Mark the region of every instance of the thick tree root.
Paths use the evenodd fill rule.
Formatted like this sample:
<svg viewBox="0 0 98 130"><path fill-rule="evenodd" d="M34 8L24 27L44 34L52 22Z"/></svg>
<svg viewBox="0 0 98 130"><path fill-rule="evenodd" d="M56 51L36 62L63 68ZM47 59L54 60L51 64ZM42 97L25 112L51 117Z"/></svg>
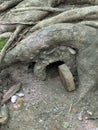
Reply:
<svg viewBox="0 0 98 130"><path fill-rule="evenodd" d="M14 12L18 12L32 10L38 10L52 12L63 12L69 10L70 8L63 9L61 8L60 10L60 8L46 7L24 7L26 8L15 9L11 11Z"/></svg>
<svg viewBox="0 0 98 130"><path fill-rule="evenodd" d="M54 49L58 46L64 46L74 48L78 51L77 58L77 68L79 79L79 99L78 97L79 101L85 94L89 89L96 86L98 82L97 78L98 76L98 48L97 50L98 42L98 37L97 39L98 34L98 30L94 28L78 24L58 24L48 27L47 27L35 32L29 36L25 39L21 41L19 45L18 45L13 49L9 52L7 54L5 57L4 61L0 68L2 69L3 68L16 62L23 62L27 63L32 62L36 62L41 59L40 58L44 51L48 52L49 49L54 48ZM45 56L46 56L46 54L42 55Z"/></svg>
<svg viewBox="0 0 98 130"><path fill-rule="evenodd" d="M22 1L24 0L16 0L12 1L14 0L6 2L5 2L0 5L0 12L2 12L17 5L18 4Z"/></svg>
<svg viewBox="0 0 98 130"><path fill-rule="evenodd" d="M19 43L21 44L18 45L7 54L4 61L7 64L6 60L10 62L11 63L16 62L17 60L25 62L27 59L27 63L28 62L35 59L38 54L39 54L41 50L43 50L53 47L51 48L55 48L57 46L62 45L77 49L78 50L88 45L91 45L93 42L96 43L98 42L95 40L97 36L97 30L93 28L82 25L72 24L67 24L61 23L63 24L58 24L44 28L44 29L37 31L32 34L28 34L30 35ZM66 33L66 37L65 35ZM92 35L93 33L93 37Z"/></svg>
<svg viewBox="0 0 98 130"><path fill-rule="evenodd" d="M46 26L52 25L57 23L68 22L76 21L88 19L95 17L97 17L98 18L97 14L98 12L98 6L93 6L89 7L86 7L75 9L70 10L62 13L58 15L48 19L44 20L43 20L37 24L32 28L31 29L30 31L34 31L38 29L42 28Z"/></svg>

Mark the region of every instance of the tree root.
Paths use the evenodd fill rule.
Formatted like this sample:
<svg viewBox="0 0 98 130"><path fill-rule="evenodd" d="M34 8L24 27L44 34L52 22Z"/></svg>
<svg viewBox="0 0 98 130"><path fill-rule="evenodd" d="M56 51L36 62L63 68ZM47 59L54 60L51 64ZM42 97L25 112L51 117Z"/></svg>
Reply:
<svg viewBox="0 0 98 130"><path fill-rule="evenodd" d="M29 25L27 26L31 25L34 25L38 23L39 22L8 22L0 21L0 25Z"/></svg>
<svg viewBox="0 0 98 130"><path fill-rule="evenodd" d="M98 21L85 21L78 23L81 24L89 26L96 28L98 28Z"/></svg>
<svg viewBox="0 0 98 130"><path fill-rule="evenodd" d="M98 71L97 73L98 59L98 53L97 49L98 43L98 37L97 39L98 34L98 30L94 28L83 25L73 24L59 24L51 26L50 26L35 32L23 40L13 49L6 54L5 58L0 67L0 69L5 68L3 67L13 64L11 63L20 62L28 63L31 61L37 62L37 57L38 59L40 55L41 57L41 52L46 51L50 48L54 48L61 45L74 48L77 50L78 50L77 58L77 62L79 81L79 96L77 100L79 99L79 101L85 96L86 92L88 92L93 86L94 88L97 83L97 77ZM46 57L46 55L44 52L43 55L44 53ZM66 37L65 35L66 33Z"/></svg>
<svg viewBox="0 0 98 130"><path fill-rule="evenodd" d="M98 0L67 0L68 3L75 4L88 4L97 5L98 4Z"/></svg>
<svg viewBox="0 0 98 130"><path fill-rule="evenodd" d="M0 12L2 12L17 5L18 4L24 0L13 0L11 1L5 2L0 5Z"/></svg>
<svg viewBox="0 0 98 130"><path fill-rule="evenodd" d="M60 8L46 7L24 7L26 8L15 9L10 12L18 12L32 10L38 10L42 11L55 12L63 12L69 10L71 8L66 8L64 9Z"/></svg>
<svg viewBox="0 0 98 130"><path fill-rule="evenodd" d="M14 33L13 33L8 41L1 51L0 56L0 64L1 64L5 56L6 52L14 41L17 37L24 27L24 25L19 25L16 29Z"/></svg>
<svg viewBox="0 0 98 130"><path fill-rule="evenodd" d="M8 32L0 34L0 38L8 38L13 34L11 32Z"/></svg>
<svg viewBox="0 0 98 130"><path fill-rule="evenodd" d="M86 7L75 9L73 9L69 11L64 12L58 15L48 19L44 20L43 20L37 24L33 27L32 27L30 31L31 31L31 32L44 27L47 26L52 25L58 23L66 22L70 22L75 21L84 20L90 17L91 18L94 16L92 15L97 15L98 11L98 6L92 6L90 7Z"/></svg>
<svg viewBox="0 0 98 130"><path fill-rule="evenodd" d="M16 62L18 60L24 62L34 60L34 56L35 58L39 53L40 51L44 49L44 50L48 48L53 47L60 45L69 46L67 47L75 48L77 50L81 49L83 47L88 44L88 45L91 44L91 40L92 42L97 42L93 39L96 39L97 36L97 31L96 29L83 25L73 24L69 24L61 23L63 24L58 24L47 27L33 33L34 34L29 34L28 37L21 41L20 42L16 47L6 54L5 60L3 61L8 61L5 64L10 63ZM87 38L88 37L92 39L90 40L88 39ZM96 34L96 35L93 35L93 38L92 35L93 34ZM65 35L66 33L66 37ZM10 57L11 55L11 59ZM15 59L16 61L14 61ZM3 67L4 65L3 63ZM16 57L18 58L15 58Z"/></svg>

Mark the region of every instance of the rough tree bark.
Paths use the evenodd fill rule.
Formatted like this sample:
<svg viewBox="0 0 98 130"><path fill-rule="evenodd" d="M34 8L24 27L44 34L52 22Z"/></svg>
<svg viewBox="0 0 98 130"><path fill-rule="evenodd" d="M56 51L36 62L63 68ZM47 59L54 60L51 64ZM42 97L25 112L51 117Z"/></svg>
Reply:
<svg viewBox="0 0 98 130"><path fill-rule="evenodd" d="M97 80L98 66L97 68L98 60L98 52L97 48L98 44L98 37L97 39L98 33L98 5L97 7L98 1L96 0L66 0L68 1L62 0L44 0L40 1L30 0L24 0L16 6L15 9L10 9L5 12L1 13L0 20L0 33L9 32L20 27L24 26L26 28L21 32L19 29L18 34L16 30L13 34L13 37L11 37L1 52L1 59L0 66L0 70L17 62L23 62L27 64L31 62L36 62L34 69L36 75L40 72L40 77L46 77L45 69L47 65L56 61L64 61L71 68L72 74L76 71L78 72L79 84L79 90L77 90L79 93L79 100L84 97L87 92L93 87L97 87ZM20 32L22 36L18 42L17 46L15 46L12 50L8 50L10 44L13 43L16 37ZM68 48L72 48L76 51L76 55L72 55L68 49ZM81 4L78 6L73 5L71 4Z"/></svg>

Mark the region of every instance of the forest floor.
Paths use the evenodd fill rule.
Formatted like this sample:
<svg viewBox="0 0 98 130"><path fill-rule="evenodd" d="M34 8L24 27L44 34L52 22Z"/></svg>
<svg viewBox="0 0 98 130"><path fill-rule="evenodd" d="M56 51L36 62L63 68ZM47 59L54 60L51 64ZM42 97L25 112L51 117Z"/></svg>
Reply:
<svg viewBox="0 0 98 130"><path fill-rule="evenodd" d="M58 70L56 65L52 66L53 67L50 66L47 71L47 77L46 81L40 81L35 78L31 69L28 70L28 67L24 65L20 65L18 64L5 69L5 72L10 74L8 81L8 87L16 83L22 82L22 90L25 95L24 104L24 105L20 110L16 110L13 106L13 105L10 100L7 104L9 109L9 119L7 125L3 125L0 130L98 130L98 119L93 119L96 117L98 118L98 89L95 89L87 93L85 97L82 101L75 105L72 104L72 100L75 99L75 100L78 98L76 92L77 94L77 90L73 92L67 92L61 82L58 74ZM88 120L85 118L89 117L89 119Z"/></svg>

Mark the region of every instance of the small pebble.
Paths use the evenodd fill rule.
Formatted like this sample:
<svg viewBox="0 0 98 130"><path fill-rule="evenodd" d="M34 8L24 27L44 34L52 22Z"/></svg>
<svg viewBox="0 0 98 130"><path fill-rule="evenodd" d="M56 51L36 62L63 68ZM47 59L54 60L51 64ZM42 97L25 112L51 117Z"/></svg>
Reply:
<svg viewBox="0 0 98 130"><path fill-rule="evenodd" d="M87 110L87 114L92 116L94 114L92 112Z"/></svg>
<svg viewBox="0 0 98 130"><path fill-rule="evenodd" d="M13 95L11 98L11 102L14 103L17 101L18 96L17 95Z"/></svg>
<svg viewBox="0 0 98 130"><path fill-rule="evenodd" d="M23 93L17 93L16 95L19 97L24 97L26 95Z"/></svg>

